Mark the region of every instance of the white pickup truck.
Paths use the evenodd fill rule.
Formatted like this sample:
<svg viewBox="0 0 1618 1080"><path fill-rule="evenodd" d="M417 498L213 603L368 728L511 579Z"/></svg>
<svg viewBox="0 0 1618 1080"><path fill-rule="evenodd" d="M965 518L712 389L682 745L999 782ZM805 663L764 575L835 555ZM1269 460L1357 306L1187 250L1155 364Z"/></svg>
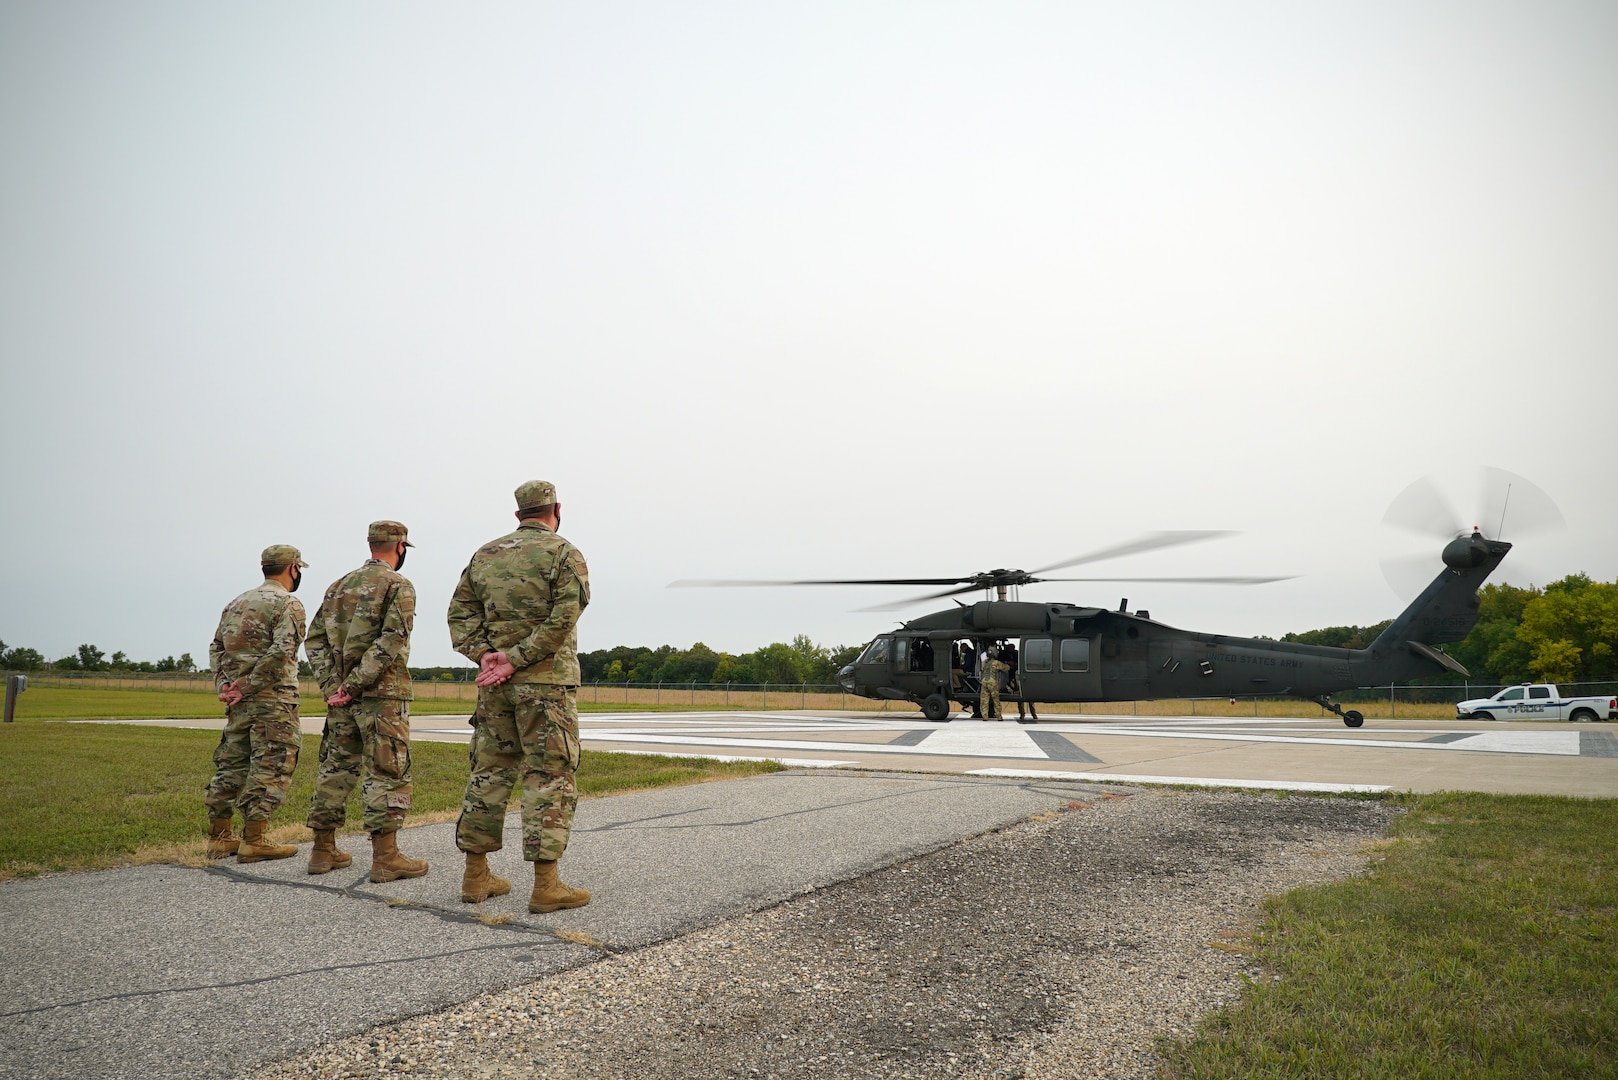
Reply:
<svg viewBox="0 0 1618 1080"><path fill-rule="evenodd" d="M1567 720L1577 722L1618 719L1618 696L1611 695L1564 698L1554 684L1523 684L1506 688L1489 698L1463 701L1456 705L1458 719L1526 719Z"/></svg>

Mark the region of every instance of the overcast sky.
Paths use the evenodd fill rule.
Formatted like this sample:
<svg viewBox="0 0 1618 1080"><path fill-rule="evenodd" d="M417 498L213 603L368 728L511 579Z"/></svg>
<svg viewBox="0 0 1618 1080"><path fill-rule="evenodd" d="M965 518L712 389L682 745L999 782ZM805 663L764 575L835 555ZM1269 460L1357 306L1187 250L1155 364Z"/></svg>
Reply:
<svg viewBox="0 0 1618 1080"><path fill-rule="evenodd" d="M1568 529L1522 542L1495 579L1535 584L1576 570L1618 579L1618 488L1612 465L1618 365L1618 10L1611 2L1041 3L142 4L0 1L0 454L0 639L60 657L83 641L146 660L187 651L202 659L222 605L255 582L262 547L293 542L312 564L301 595L312 612L325 585L364 560L367 521L402 519L418 545L405 568L420 594L413 662L455 663L442 613L471 551L512 528L513 488L535 477L560 486L565 534L588 556L595 599L580 625L580 648L667 643L743 651L802 632L829 645L866 640L895 619L854 610L906 595L878 588L667 590L675 578L944 576L1052 563L1154 529L1234 529L1240 536L1096 567L1097 574L1300 574L1254 589L1109 584L1030 586L1023 598L1131 606L1189 628L1260 635L1388 618L1402 606L1377 564L1412 544L1379 524L1393 498L1416 478L1492 464L1533 479L1560 504Z"/></svg>

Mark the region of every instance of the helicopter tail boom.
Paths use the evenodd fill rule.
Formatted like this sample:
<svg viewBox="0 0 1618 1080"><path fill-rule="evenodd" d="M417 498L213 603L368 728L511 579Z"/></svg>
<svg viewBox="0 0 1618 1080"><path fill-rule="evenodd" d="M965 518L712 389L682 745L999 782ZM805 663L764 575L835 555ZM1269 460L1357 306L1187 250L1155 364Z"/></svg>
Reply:
<svg viewBox="0 0 1618 1080"><path fill-rule="evenodd" d="M1513 546L1507 542L1487 539L1476 532L1453 540L1443 551L1444 569L1367 649L1372 666L1395 665L1403 669L1414 663L1425 669L1428 664L1453 670L1460 666L1432 646L1461 640L1468 635L1479 617L1477 591Z"/></svg>

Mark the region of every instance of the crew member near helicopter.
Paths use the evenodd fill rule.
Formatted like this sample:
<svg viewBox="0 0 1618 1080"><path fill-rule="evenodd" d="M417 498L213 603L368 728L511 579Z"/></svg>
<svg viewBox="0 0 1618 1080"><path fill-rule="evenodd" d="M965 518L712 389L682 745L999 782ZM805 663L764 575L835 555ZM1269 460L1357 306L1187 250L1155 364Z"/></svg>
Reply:
<svg viewBox="0 0 1618 1080"><path fill-rule="evenodd" d="M986 721L990 719L1003 720L1000 701L1001 681L1009 667L999 656L998 647L992 642L988 642L979 657L980 687L979 718Z"/></svg>

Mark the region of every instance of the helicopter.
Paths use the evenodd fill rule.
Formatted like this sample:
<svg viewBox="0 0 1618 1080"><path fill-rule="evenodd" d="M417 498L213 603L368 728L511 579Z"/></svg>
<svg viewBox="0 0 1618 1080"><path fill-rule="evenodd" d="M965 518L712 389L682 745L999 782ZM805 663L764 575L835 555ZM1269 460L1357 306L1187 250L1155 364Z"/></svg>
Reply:
<svg viewBox="0 0 1618 1080"><path fill-rule="evenodd" d="M845 691L862 697L916 703L929 721L947 721L956 702L973 709L980 688L959 659L989 648L1011 663L1015 690L1001 695L1002 701L1043 703L1132 701L1157 698L1267 696L1296 697L1316 703L1354 729L1364 725L1363 713L1335 704L1331 695L1342 690L1450 672L1469 676L1465 667L1435 646L1464 639L1479 618L1478 590L1513 546L1474 529L1453 536L1442 550L1443 569L1367 648L1358 650L1182 630L1154 620L1147 610L1129 611L1127 598L1114 609L1008 599L1008 589L1045 581L1126 581L1254 585L1287 579L1280 577L1055 578L1040 575L1085 563L1227 535L1211 531L1159 532L1034 571L999 569L956 578L678 581L674 586L785 585L946 585L944 590L867 610L885 610L991 588L996 597L907 620L896 630L876 636L835 677Z"/></svg>

